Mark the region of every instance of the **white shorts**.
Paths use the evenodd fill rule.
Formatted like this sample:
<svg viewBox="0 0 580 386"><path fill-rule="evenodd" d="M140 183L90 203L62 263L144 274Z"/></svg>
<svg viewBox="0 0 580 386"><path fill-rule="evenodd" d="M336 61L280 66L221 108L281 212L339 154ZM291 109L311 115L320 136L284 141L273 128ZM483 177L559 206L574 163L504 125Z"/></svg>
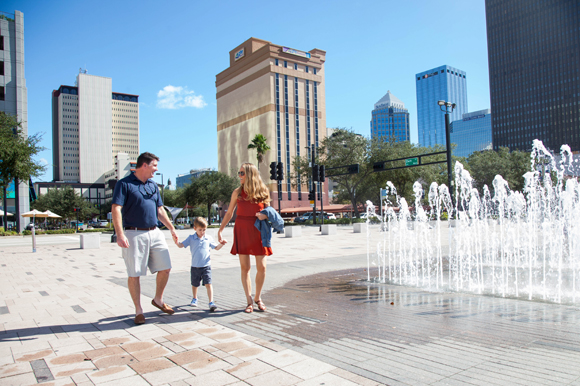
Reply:
<svg viewBox="0 0 580 386"><path fill-rule="evenodd" d="M171 262L167 244L163 233L157 228L149 231L129 230L123 231L129 243L129 248L122 248L122 255L124 259L129 277L147 276L147 266L152 274L164 270L171 269Z"/></svg>

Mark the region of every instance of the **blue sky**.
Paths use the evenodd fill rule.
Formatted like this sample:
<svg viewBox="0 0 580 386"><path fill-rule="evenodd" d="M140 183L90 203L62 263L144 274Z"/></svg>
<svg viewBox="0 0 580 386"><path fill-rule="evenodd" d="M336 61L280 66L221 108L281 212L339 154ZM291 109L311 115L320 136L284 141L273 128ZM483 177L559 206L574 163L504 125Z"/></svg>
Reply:
<svg viewBox="0 0 580 386"><path fill-rule="evenodd" d="M160 168L165 180L198 168L217 168L215 76L229 66L229 52L251 36L305 51L318 48L326 51L326 118L328 127L346 127L366 136L370 135L370 122L372 106L389 90L406 104L411 116L411 140L417 141L417 124L415 74L445 64L467 71L468 111L490 108L484 0L449 0L443 3L431 0L383 1L296 1L288 2L258 1L78 1L3 0L0 11L12 13L17 9L24 13L25 39L25 74L28 91L28 133L44 133L43 144L47 149L38 157L51 164L51 91L62 85L73 85L80 68L86 68L89 74L112 77L113 91L140 95L140 150L153 152L160 157ZM52 181L51 167L39 180Z"/></svg>

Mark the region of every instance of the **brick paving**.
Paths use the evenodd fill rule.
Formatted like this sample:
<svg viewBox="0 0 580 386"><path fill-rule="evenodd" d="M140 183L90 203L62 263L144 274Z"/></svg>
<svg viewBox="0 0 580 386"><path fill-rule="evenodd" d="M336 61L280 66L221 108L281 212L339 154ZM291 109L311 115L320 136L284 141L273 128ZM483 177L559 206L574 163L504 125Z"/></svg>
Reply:
<svg viewBox="0 0 580 386"><path fill-rule="evenodd" d="M133 308L126 286L126 274L118 246L107 242L110 236L102 235L101 250L80 250L77 236L39 236L36 253L31 253L31 238L2 238L0 246L0 385L202 385L580 385L579 307L452 293L430 293L418 289L366 282L366 234L353 234L351 227L340 227L337 235L321 236L317 228L305 227L301 238L274 237L274 254L269 260L264 298L268 311L244 315L245 300L239 279L238 260L229 254L227 247L212 254L215 299L219 310L209 314L204 289L200 289L199 309L190 308L189 251L170 246L174 266L164 299L177 310L172 317L161 313L149 304L154 291L154 275L143 279L142 286L146 325L133 325ZM191 230L178 231L182 240Z"/></svg>

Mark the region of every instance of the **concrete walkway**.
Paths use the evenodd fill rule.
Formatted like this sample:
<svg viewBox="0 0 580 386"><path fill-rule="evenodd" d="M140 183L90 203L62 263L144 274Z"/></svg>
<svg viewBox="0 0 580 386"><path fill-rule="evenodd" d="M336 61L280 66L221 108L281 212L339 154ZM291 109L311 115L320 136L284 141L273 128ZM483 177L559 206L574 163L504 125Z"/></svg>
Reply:
<svg viewBox="0 0 580 386"><path fill-rule="evenodd" d="M143 302L148 323L139 327L132 324L133 308L126 286L125 267L116 244L110 244L110 235L101 236L101 249L80 250L78 236L39 237L36 253L32 253L31 238L0 238L0 385L29 385L43 382L48 385L374 385L580 385L580 307L446 292L434 293L416 289L367 281L367 243L374 250L379 237L377 228L373 228L369 241L366 234L354 234L351 227L339 227L336 235L322 236L316 227L304 227L302 238L273 237L274 256L269 257L264 299L268 312L243 313L245 298L240 282L238 258L229 254L229 246L211 255L217 313L208 313L205 289L200 289L200 308L190 308L189 251L169 244L174 266L164 299L176 309L174 316L163 315L149 303L156 287L154 275L142 279ZM183 240L192 230L177 231ZM231 227L224 234L231 241Z"/></svg>
<svg viewBox="0 0 580 386"><path fill-rule="evenodd" d="M266 313L244 314L245 301L239 278L237 257L229 255L229 248L214 252L212 262L218 312L210 314L205 307L194 309L188 306L191 296L191 287L187 278L190 264L189 251L170 244L173 268L165 300L177 310L172 317L161 313L150 304L154 276L143 279L143 301L147 323L136 327L132 321L134 309L127 290L125 269L118 246L109 242L111 236L103 235L100 249L79 249L78 236L38 236L36 253L32 253L31 237L10 237L0 239L0 385L27 385L41 383L48 385L317 385L374 385L378 383L273 342L267 335L242 333L219 322L225 315L248 320L257 320L276 310L273 304ZM269 268L319 259L321 271L334 269L332 257L359 254L366 242L365 234L352 234L352 228L343 227L336 236L320 236L317 228L305 228L304 237L291 239L276 234L274 242L275 255L269 258ZM278 273L267 276L267 289L309 272L299 270L291 274ZM178 231L181 240L190 234L191 230ZM201 289L200 303L205 306L205 290ZM351 266L362 266L362 261L351 261ZM224 234L231 241L231 231L229 227Z"/></svg>

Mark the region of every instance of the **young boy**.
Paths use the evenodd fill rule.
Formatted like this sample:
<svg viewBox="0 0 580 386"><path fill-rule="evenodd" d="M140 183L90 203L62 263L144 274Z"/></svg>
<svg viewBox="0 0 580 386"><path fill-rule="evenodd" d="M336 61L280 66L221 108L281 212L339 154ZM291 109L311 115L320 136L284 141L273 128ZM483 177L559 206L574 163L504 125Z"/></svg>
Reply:
<svg viewBox="0 0 580 386"><path fill-rule="evenodd" d="M212 237L205 234L208 224L206 220L201 217L194 218L194 227L195 233L187 237L183 242L176 241L176 244L179 248L190 247L192 257L191 270L191 281L193 297L190 305L197 308L197 292L201 282L206 287L208 295L210 312L214 312L217 308L216 304L213 301L213 291L211 283L211 268L210 253L211 249L220 250L226 242L220 244L216 243Z"/></svg>

